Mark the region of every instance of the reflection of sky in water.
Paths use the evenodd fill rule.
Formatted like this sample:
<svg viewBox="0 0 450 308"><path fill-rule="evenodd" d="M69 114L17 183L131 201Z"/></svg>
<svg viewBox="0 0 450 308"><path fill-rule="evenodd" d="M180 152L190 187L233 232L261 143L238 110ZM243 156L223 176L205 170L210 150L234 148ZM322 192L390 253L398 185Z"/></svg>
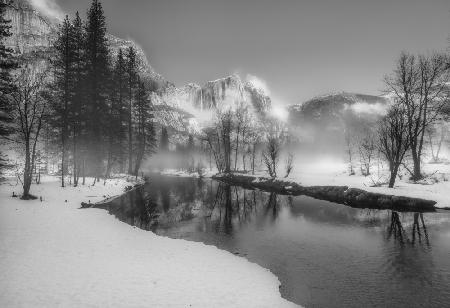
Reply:
<svg viewBox="0 0 450 308"><path fill-rule="evenodd" d="M171 177L159 177L143 189L117 200L108 207L109 211L123 221L166 236L204 242L243 256L269 269L277 275L282 283L281 292L284 297L306 306L361 307L379 306L412 307L418 306L437 307L450 303L450 212L424 213L403 213L353 208L307 197L289 197L221 185L214 181Z"/></svg>

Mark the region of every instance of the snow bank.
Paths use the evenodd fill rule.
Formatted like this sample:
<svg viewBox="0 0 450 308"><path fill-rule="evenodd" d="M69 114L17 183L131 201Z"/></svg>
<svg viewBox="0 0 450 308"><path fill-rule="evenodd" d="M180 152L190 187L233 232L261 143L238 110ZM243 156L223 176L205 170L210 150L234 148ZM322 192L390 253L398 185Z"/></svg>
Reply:
<svg viewBox="0 0 450 308"><path fill-rule="evenodd" d="M167 168L160 172L160 174L168 176L188 177L200 178L199 177L201 176L196 172L190 172L183 170L175 169L171 169ZM203 178L210 178L218 172L214 171L216 170L204 169L202 175Z"/></svg>
<svg viewBox="0 0 450 308"><path fill-rule="evenodd" d="M269 271L232 254L204 244L166 238L124 224L100 209L78 209L82 200L96 202L108 196L119 194L128 183L122 179L110 180L105 186L100 182L93 186L60 188L58 178L48 178L40 185L32 187L32 193L44 200L24 201L10 197L13 191L20 193L20 187L6 184L0 186L0 269L2 276L0 283L0 306L5 307L21 306L26 307L77 307L84 306L105 307L286 307L294 305L280 297L278 279Z"/></svg>
<svg viewBox="0 0 450 308"><path fill-rule="evenodd" d="M427 184L411 183L407 181L407 175L404 176L402 180L397 179L396 183L394 188L388 188L386 184L379 187L371 187L375 181L376 183L379 177L387 181L388 177L388 171L383 169L378 177L376 168L372 168L373 175L367 177L360 175L349 176L346 170L347 166L344 164L339 165L335 163L334 167L327 170L318 170L312 166L295 166L294 173L286 180L294 181L305 186L323 185L348 186L351 188L359 188L371 192L380 193L390 195L402 196L432 200L438 202L434 207L442 208L446 208L450 207L450 165L442 164L424 164L423 169L426 174L434 174L432 178L436 178L440 181L432 184Z"/></svg>

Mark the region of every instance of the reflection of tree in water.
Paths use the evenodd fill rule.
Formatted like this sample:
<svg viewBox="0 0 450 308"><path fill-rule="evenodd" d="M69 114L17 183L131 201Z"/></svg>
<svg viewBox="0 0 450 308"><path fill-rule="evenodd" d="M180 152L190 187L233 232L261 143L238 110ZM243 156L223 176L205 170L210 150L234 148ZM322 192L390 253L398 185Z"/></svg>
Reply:
<svg viewBox="0 0 450 308"><path fill-rule="evenodd" d="M415 244L417 239L419 244L422 244L422 234L425 239L425 243L429 246L430 244L426 226L423 217L423 213L414 213L413 218L413 224L411 230L411 239L408 238L407 232L404 228L402 223L398 212L392 211L391 216L390 224L388 228L388 239L393 238L398 241L402 244L406 243Z"/></svg>
<svg viewBox="0 0 450 308"><path fill-rule="evenodd" d="M209 210L209 214L205 216L210 218L213 223L216 232L222 231L230 235L236 227L250 223L253 219L257 219L269 217L274 222L279 212L280 203L278 197L275 193L268 194L260 191L252 190L246 190L236 186L232 186L222 183L219 184L215 193L215 198ZM262 208L262 211L258 211L258 206Z"/></svg>
<svg viewBox="0 0 450 308"><path fill-rule="evenodd" d="M397 241L397 238L401 244L405 241L403 240L405 233L403 227L400 220L399 215L397 212L392 212L391 215L391 220L390 225L388 231L388 239L389 239L393 236Z"/></svg>
<svg viewBox="0 0 450 308"><path fill-rule="evenodd" d="M274 193L270 193L266 206L265 211L265 216L271 218L272 222L273 221L277 218L278 214L278 199L276 194Z"/></svg>
<svg viewBox="0 0 450 308"><path fill-rule="evenodd" d="M145 230L150 230L156 216L156 210L157 204L147 192L141 187L133 190L122 196L104 205L97 206L106 209L120 220L129 224Z"/></svg>
<svg viewBox="0 0 450 308"><path fill-rule="evenodd" d="M168 212L168 211L170 208L170 189L168 185L161 185L160 190L161 203L163 208L164 212Z"/></svg>
<svg viewBox="0 0 450 308"><path fill-rule="evenodd" d="M417 234L419 243L421 243L422 239L422 233L420 228L419 217L422 224L422 230L424 234L425 240L427 245L430 245L427 231L425 223L423 217L423 213L414 213L414 218L412 234L412 244L414 244L416 239L416 232Z"/></svg>
<svg viewBox="0 0 450 308"><path fill-rule="evenodd" d="M399 279L402 281L402 285L408 289L412 289L425 286L432 289L436 278L433 274L436 270L433 256L430 252L431 248L425 223L422 213L399 213L394 211L390 213L390 222L387 229L388 239L394 239L394 243L399 243L400 245L387 246L385 250L385 263L389 274L392 274L393 284ZM424 295L431 297L428 299L424 298L423 303L428 303L433 295L426 292Z"/></svg>

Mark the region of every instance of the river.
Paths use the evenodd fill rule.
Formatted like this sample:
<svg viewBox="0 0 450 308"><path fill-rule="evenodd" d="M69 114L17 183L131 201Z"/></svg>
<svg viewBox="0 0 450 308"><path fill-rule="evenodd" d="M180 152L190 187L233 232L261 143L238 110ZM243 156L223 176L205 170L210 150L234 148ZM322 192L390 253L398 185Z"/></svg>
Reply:
<svg viewBox="0 0 450 308"><path fill-rule="evenodd" d="M226 185L213 180L152 175L149 183L124 195L103 207L122 221L137 227L154 232L159 235L211 244L245 258L271 270L281 280L280 292L284 298L307 307L442 307L450 305L450 211L440 211L429 213L397 212L384 210L359 209L303 196L291 197Z"/></svg>

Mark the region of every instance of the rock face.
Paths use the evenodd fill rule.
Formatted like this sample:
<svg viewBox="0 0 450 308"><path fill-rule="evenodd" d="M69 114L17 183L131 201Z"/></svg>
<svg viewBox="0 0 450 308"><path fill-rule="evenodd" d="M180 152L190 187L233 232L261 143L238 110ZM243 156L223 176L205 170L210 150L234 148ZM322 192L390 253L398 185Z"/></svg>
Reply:
<svg viewBox="0 0 450 308"><path fill-rule="evenodd" d="M389 99L382 97L362 94L348 93L345 92L317 97L303 103L289 106L289 123L291 127L297 127L306 132L311 139L319 143L343 143L344 131L361 132L374 127L377 122L385 113L389 104Z"/></svg>
<svg viewBox="0 0 450 308"><path fill-rule="evenodd" d="M43 61L48 61L53 51L53 43L56 37L56 33L60 20L49 18L41 14L26 0L16 0L11 3L6 12L6 18L12 21L11 25L12 27L11 32L14 34L6 40L6 45L14 49L21 59L36 62L40 62L39 65L43 65ZM109 34L107 36L113 58L117 55L119 48L125 49L131 46L135 48L137 55L137 60L139 71L145 78L149 82L153 82L157 88L163 87L167 85L167 81L152 68L143 50L136 44L132 41L122 39Z"/></svg>
<svg viewBox="0 0 450 308"><path fill-rule="evenodd" d="M162 98L172 107L183 108L189 110L193 107L196 110L212 110L218 108L235 108L236 105L241 102L247 105L255 112L260 115L264 115L271 107L271 99L262 90L257 88L251 82L243 82L238 75L232 75L227 77L208 82L202 86L192 83L180 88L172 87L167 88Z"/></svg>
<svg viewBox="0 0 450 308"><path fill-rule="evenodd" d="M44 52L51 48L52 40L55 37L56 25L41 15L29 4L25 1L19 1L15 0L6 11L6 19L11 20L11 30L13 36L6 38L6 45L14 49L17 53L22 54L37 53L39 54Z"/></svg>
<svg viewBox="0 0 450 308"><path fill-rule="evenodd" d="M159 125L169 127L172 131L185 136L190 134L197 135L201 134L202 128L210 124L211 120L214 119L214 113L216 109L225 109L229 108L233 109L241 103L248 107L250 112L254 115L254 121L262 121L271 108L271 100L262 90L257 88L249 82L243 82L238 75L233 75L228 77L210 81L201 86L191 83L182 87L177 87L170 85L166 87L156 95L152 95L152 102L155 106L155 117ZM183 141L183 136L177 136L178 141Z"/></svg>

